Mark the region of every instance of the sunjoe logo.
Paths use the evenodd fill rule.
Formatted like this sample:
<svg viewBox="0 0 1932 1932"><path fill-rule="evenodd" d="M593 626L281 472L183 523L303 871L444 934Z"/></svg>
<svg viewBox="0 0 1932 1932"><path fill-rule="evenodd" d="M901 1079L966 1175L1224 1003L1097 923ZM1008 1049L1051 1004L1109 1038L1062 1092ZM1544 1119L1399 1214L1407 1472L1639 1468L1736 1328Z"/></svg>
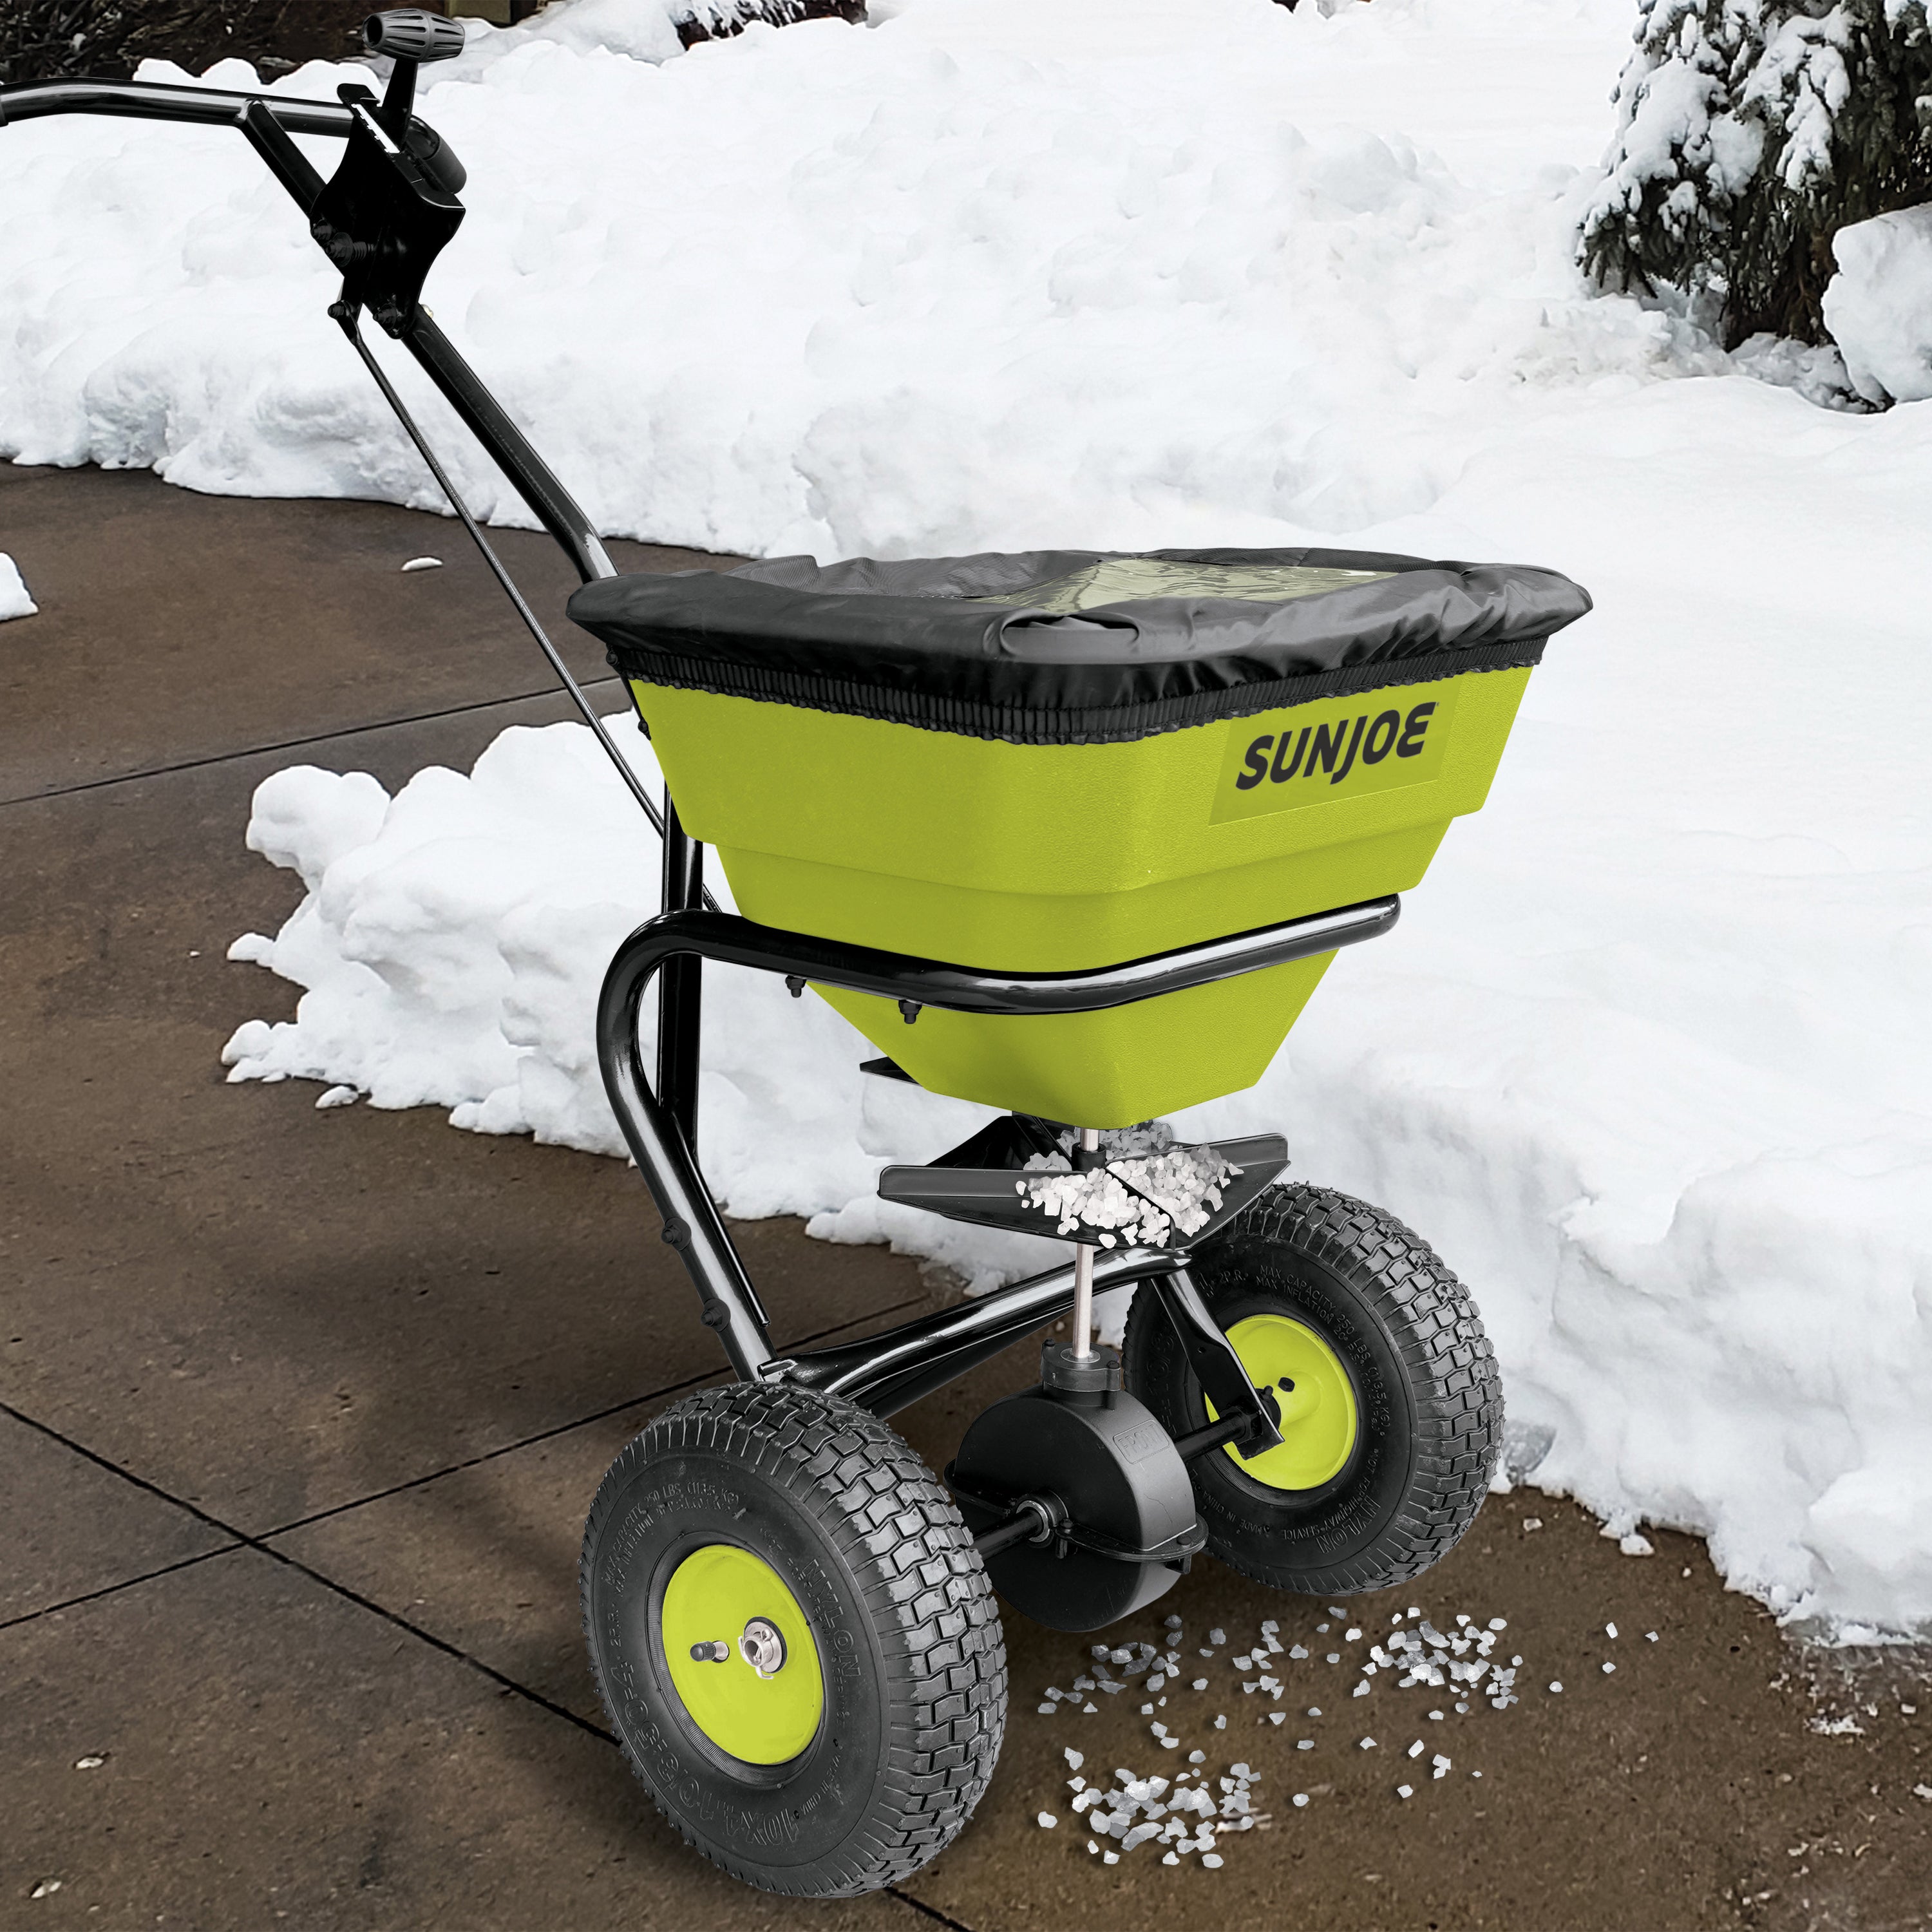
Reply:
<svg viewBox="0 0 1932 1932"><path fill-rule="evenodd" d="M1232 722L1213 817L1216 821L1308 807L1429 781L1438 775L1453 694L1444 682L1313 703L1280 712Z"/></svg>

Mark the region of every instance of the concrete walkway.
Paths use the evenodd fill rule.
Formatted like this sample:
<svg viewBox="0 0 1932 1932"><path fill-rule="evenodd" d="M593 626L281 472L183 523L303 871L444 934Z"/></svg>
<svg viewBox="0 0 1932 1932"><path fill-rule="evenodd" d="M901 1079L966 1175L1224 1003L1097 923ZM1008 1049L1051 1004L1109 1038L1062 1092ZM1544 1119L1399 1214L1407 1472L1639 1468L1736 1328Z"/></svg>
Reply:
<svg viewBox="0 0 1932 1932"><path fill-rule="evenodd" d="M1436 1620L1504 1616L1527 1660L1520 1707L1430 1722L1422 1693L1347 1696L1354 1676L1325 1665L1324 1606L1274 1597L1204 1562L1154 1614L1250 1636L1264 1616L1316 1653L1290 1679L1290 1723L1267 1726L1218 1659L1212 1692L1232 1729L1202 1737L1261 1771L1267 1830L1228 1842L1222 1870L1164 1870L1145 1852L1106 1869L1067 1808L1062 1747L1078 1744L1101 1777L1161 1756L1128 1696L1088 1717L1036 1714L1046 1684L1070 1685L1084 1646L1007 1618L1014 1712L994 1788L960 1844L898 1893L818 1907L768 1898L725 1881L664 1828L604 1735L577 1631L576 1542L598 1476L643 1420L721 1366L638 1178L614 1162L450 1131L434 1112L316 1112L308 1086L226 1086L217 1055L232 1027L293 994L223 956L236 933L275 929L299 888L242 845L252 787L293 760L372 770L392 787L427 762L465 763L506 725L568 714L456 525L377 506L198 499L139 476L0 468L0 546L17 557L43 614L0 630L0 1926L512 1928L1168 1925L1184 1911L1238 1927L1885 1928L1932 1926L1932 1696L1910 1654L1822 1670L1714 1580L1700 1545L1665 1536L1649 1561L1622 1558L1581 1514L1528 1490L1496 1498L1462 1550L1410 1591L1345 1606L1372 1632L1413 1602ZM934 1292L909 1261L807 1241L795 1222L738 1230L783 1345L902 1318ZM901 1419L936 1466L977 1406L1029 1372L1023 1348ZM568 574L544 540L505 532L503 549L558 626ZM1458 1768L1434 1781L1400 1755L1420 1733ZM686 568L710 559L617 545L624 568ZM604 675L595 645L569 646L580 675Z"/></svg>

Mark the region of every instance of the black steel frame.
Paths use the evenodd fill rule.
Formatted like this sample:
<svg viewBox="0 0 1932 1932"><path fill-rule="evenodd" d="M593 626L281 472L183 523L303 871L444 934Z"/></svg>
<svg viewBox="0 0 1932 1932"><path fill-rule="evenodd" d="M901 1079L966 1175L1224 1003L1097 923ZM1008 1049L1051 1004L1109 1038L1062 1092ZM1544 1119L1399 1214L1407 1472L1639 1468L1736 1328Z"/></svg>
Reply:
<svg viewBox="0 0 1932 1932"><path fill-rule="evenodd" d="M662 911L626 940L607 971L597 1018L599 1062L613 1109L712 1327L740 1376L818 1389L890 1414L1066 1313L1073 1303L1071 1261L973 1301L919 1318L868 1338L793 1357L775 1357L764 1310L700 1171L697 1155L703 961L714 961L895 1000L910 1024L925 1006L996 1016L1063 1014L1115 1007L1326 952L1387 933L1400 914L1393 896L1118 965L1076 974L1003 974L838 943L706 910L701 844L686 834L668 790L661 815L643 792L358 332L363 308L405 346L587 582L616 573L585 514L418 299L427 268L462 218L449 170L418 160L439 146L413 116L414 63L400 60L386 101L346 87L340 104L203 88L85 80L0 86L0 125L56 113L85 112L233 127L248 140L308 218L316 241L346 272L343 296L331 311L368 368L570 694L662 837ZM1280 1440L1270 1416L1192 1284L1185 1249L1103 1251L1094 1258L1095 1289L1154 1284L1220 1421L1180 1441L1184 1455L1232 1442L1249 1454ZM350 146L335 181L326 184L290 136L340 137ZM639 1027L641 1004L653 979L659 988L656 1086L644 1070Z"/></svg>

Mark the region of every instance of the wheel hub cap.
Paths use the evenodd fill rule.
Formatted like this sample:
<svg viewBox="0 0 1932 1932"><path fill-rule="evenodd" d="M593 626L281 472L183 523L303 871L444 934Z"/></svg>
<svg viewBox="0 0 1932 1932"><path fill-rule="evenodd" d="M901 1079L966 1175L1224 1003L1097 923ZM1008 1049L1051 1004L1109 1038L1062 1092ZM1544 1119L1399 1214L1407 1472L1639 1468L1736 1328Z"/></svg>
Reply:
<svg viewBox="0 0 1932 1932"><path fill-rule="evenodd" d="M824 1712L824 1686L817 1646L804 1612L782 1578L768 1563L737 1545L711 1544L693 1551L682 1561L666 1586L661 1610L662 1651L674 1687L696 1727L718 1748L748 1764L784 1763L806 1748L816 1733ZM739 1630L735 1644L718 1633Z"/></svg>
<svg viewBox="0 0 1932 1932"><path fill-rule="evenodd" d="M1281 1444L1245 1460L1232 1445L1222 1450L1246 1476L1270 1488L1288 1491L1312 1490L1330 1480L1346 1466L1358 1438L1359 1416L1353 1385L1340 1358L1325 1340L1306 1324L1282 1315L1265 1314L1246 1318L1228 1330L1228 1337L1248 1374L1276 1416ZM1219 1418L1210 1401L1206 1407L1210 1421Z"/></svg>

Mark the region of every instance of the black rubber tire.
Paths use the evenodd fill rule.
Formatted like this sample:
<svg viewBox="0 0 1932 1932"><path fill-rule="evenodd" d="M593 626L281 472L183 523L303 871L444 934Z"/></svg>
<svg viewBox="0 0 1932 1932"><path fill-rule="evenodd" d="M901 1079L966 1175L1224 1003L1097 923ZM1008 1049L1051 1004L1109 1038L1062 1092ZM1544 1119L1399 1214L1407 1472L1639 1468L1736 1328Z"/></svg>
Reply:
<svg viewBox="0 0 1932 1932"><path fill-rule="evenodd" d="M1468 1291L1427 1245L1390 1215L1334 1190L1291 1184L1270 1188L1198 1251L1190 1271L1204 1300L1224 1331L1250 1314L1282 1312L1314 1329L1339 1354L1353 1382L1362 1426L1348 1463L1319 1490L1288 1492L1262 1485L1219 1449L1195 1458L1190 1467L1210 1552L1245 1575L1274 1587L1321 1596L1375 1590L1409 1580L1445 1556L1472 1523L1485 1497L1502 1439L1503 1398L1492 1349ZM1177 1436L1208 1420L1199 1388L1156 1298L1141 1292L1130 1308L1123 1352L1126 1384Z"/></svg>
<svg viewBox="0 0 1932 1932"><path fill-rule="evenodd" d="M771 1892L813 1898L859 1896L902 1880L942 1851L970 1816L993 1772L1005 1726L1006 1670L1001 1626L990 1583L956 1504L912 1450L879 1418L848 1402L801 1390L740 1384L692 1394L655 1420L617 1456L601 1484L586 1527L580 1577L586 1632L598 1691L628 1761L663 1814L688 1842L733 1876ZM656 1604L678 1560L698 1544L723 1541L746 1547L778 1570L807 1616L819 1645L826 1707L814 1740L788 1764L765 1768L729 1757L698 1732L670 1683L662 1653Z"/></svg>

